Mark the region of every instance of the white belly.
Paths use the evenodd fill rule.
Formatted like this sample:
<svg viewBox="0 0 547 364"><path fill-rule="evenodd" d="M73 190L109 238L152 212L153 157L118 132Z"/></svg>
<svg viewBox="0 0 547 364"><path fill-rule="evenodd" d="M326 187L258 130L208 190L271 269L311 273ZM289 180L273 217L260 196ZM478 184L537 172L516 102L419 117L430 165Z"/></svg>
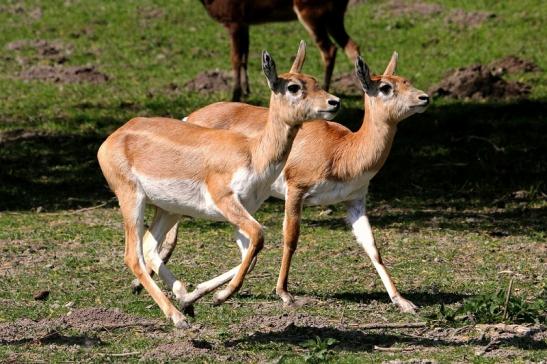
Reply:
<svg viewBox="0 0 547 364"><path fill-rule="evenodd" d="M205 184L200 181L177 179L157 179L142 175L136 174L147 198L147 202L157 206L172 213L187 216L203 218L211 220L222 221L226 220L214 202ZM261 175L255 175L245 168L238 170L233 176L230 186L234 194L250 214L254 214L270 194L270 187L274 179L282 169L282 166L275 166Z"/></svg>
<svg viewBox="0 0 547 364"><path fill-rule="evenodd" d="M328 205L364 197L366 195L370 181L377 172L368 172L350 181L338 181L324 180L311 187L304 196L304 205ZM287 188L287 184L282 174L272 185L271 191L271 195L284 200Z"/></svg>
<svg viewBox="0 0 547 364"><path fill-rule="evenodd" d="M152 204L172 213L187 216L203 218L220 221L225 219L217 208L208 191L204 183L189 180L173 179L155 179L150 177L139 175L138 178L147 198L147 202Z"/></svg>

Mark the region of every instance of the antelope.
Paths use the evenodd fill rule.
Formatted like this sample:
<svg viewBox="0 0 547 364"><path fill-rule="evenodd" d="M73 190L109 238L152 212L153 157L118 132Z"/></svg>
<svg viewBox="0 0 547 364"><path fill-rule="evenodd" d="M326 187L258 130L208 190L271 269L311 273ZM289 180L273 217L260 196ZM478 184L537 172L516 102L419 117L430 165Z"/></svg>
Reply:
<svg viewBox="0 0 547 364"><path fill-rule="evenodd" d="M225 26L231 39L231 60L234 78L232 101L239 101L242 95L246 97L250 93L247 70L247 65L249 50L249 25L275 21L289 21L298 19L312 37L320 50L325 69L323 87L328 90L334 67L337 48L331 41L329 35L342 47L349 58L354 61L359 54L359 46L350 38L345 29L344 20L348 0L267 0L263 1L241 0L200 0L212 18Z"/></svg>
<svg viewBox="0 0 547 364"><path fill-rule="evenodd" d="M251 216L269 195L270 186L282 171L294 139L303 122L319 117L332 119L340 106L340 99L320 89L315 78L294 71L300 69L305 55L305 44L301 42L297 56L290 72L278 76L274 61L267 51L262 53L262 68L271 91L270 106L263 129L252 138L229 130L211 129L185 123L175 119L138 117L129 121L110 135L98 149L98 160L106 180L118 199L125 229L125 263L168 318L179 328L189 327L186 318L170 301L150 276L147 265L161 278L183 307L190 305L201 297L229 281L225 288L215 293L213 303L217 306L238 291L250 266L254 264L264 242L262 226ZM166 268L157 251L166 234L183 215L230 222L237 228L237 243L241 251L242 263L214 281L201 284L192 292ZM155 207L155 215L148 231L144 232L144 215L146 204Z"/></svg>
<svg viewBox="0 0 547 364"><path fill-rule="evenodd" d="M371 77L369 68L359 56L355 64L356 74L364 91L364 118L360 129L355 133L340 124L323 120L315 120L304 125L296 137L283 172L271 186L271 195L285 200L285 212L283 226L283 237L284 243L281 267L275 291L287 306L293 304L295 300L288 290L288 275L292 257L297 247L303 205L327 205L342 202L347 205L347 220L358 243L362 246L374 265L393 303L403 312L415 312L416 306L399 293L377 249L365 206L369 183L386 161L394 139L398 123L414 114L424 112L429 103L429 96L411 85L408 80L395 74L399 54L394 52L383 74ZM191 113L185 120L192 124L238 131L250 136L258 134L266 124L268 109L239 103L219 102ZM176 245L176 231L173 231L160 254L166 262Z"/></svg>

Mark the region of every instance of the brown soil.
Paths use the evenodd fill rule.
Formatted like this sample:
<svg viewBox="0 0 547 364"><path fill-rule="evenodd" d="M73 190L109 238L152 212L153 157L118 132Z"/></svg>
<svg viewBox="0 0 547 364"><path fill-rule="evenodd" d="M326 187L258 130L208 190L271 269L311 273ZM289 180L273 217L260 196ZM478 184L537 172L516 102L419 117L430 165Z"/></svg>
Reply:
<svg viewBox="0 0 547 364"><path fill-rule="evenodd" d="M5 344L22 343L32 341L42 342L59 338L59 331L69 329L74 329L85 334L91 331L97 331L108 330L138 326L146 328L150 330L157 330L162 326L158 321L129 315L114 309L96 308L86 308L84 309L75 309L65 316L54 318L36 321L26 318L20 319L14 322L0 323L0 344Z"/></svg>
<svg viewBox="0 0 547 364"><path fill-rule="evenodd" d="M492 62L490 66L494 73L500 73L498 74L507 73L517 73L538 72L542 70L538 65L531 61L522 59L514 55L510 55L503 58L498 59Z"/></svg>
<svg viewBox="0 0 547 364"><path fill-rule="evenodd" d="M36 8L28 8L23 5L22 2L13 2L13 4L4 5L0 5L0 13L4 12L11 15L18 15L26 18L27 19L36 20L40 20L42 17L42 9L38 7Z"/></svg>
<svg viewBox="0 0 547 364"><path fill-rule="evenodd" d="M285 331L292 326L309 327L314 327L319 328L332 326L332 323L325 318L317 316L311 316L306 314L295 312L288 312L277 316L257 315L253 315L241 323L231 326L230 329L234 334L251 334L255 332L260 332L264 333Z"/></svg>
<svg viewBox="0 0 547 364"><path fill-rule="evenodd" d="M465 27L475 27L480 25L484 22L489 19L495 18L497 16L491 12L480 12L482 11L474 12L468 12L462 9L454 9L449 13L445 19L446 22L450 24L454 24Z"/></svg>
<svg viewBox="0 0 547 364"><path fill-rule="evenodd" d="M205 93L223 91L227 91L231 90L232 76L227 72L219 70L208 70L210 71L205 71L199 74L193 79L187 82L184 86L188 91Z"/></svg>
<svg viewBox="0 0 547 364"><path fill-rule="evenodd" d="M446 96L458 99L485 99L490 98L497 99L521 97L525 96L530 93L531 87L520 82L508 82L502 79L499 74L494 74L490 67L479 64L457 69L448 73L441 82L433 86L429 89L429 93L434 96Z"/></svg>
<svg viewBox="0 0 547 364"><path fill-rule="evenodd" d="M66 45L59 41L51 41L40 39L34 40L22 39L24 40L19 40L8 43L5 47L8 50L15 52L19 52L30 49L35 50L37 59L46 60L59 64L66 62L69 56L72 51L71 47ZM23 64L31 63L35 60L21 57L18 57L19 62Z"/></svg>
<svg viewBox="0 0 547 364"><path fill-rule="evenodd" d="M182 339L175 342L159 345L153 350L149 352L144 356L143 360L160 361L167 361L171 359L177 359L190 358L195 359L199 357L206 357L209 359L213 358L217 361L221 362L225 362L231 359L231 357L219 355L215 349L213 344L206 340L194 339L189 340L185 339Z"/></svg>
<svg viewBox="0 0 547 364"><path fill-rule="evenodd" d="M59 83L80 83L84 82L97 83L103 83L109 80L109 77L95 68L95 66L35 66L23 71L19 75L21 79L28 80L38 80Z"/></svg>
<svg viewBox="0 0 547 364"><path fill-rule="evenodd" d="M391 14L395 16L428 16L438 14L444 9L440 4L436 4L417 1L393 0L388 4L388 8Z"/></svg>
<svg viewBox="0 0 547 364"><path fill-rule="evenodd" d="M359 85L359 81L356 79L355 75L352 71L351 73L347 73L334 77L331 83L332 92L344 95L362 95L362 90Z"/></svg>

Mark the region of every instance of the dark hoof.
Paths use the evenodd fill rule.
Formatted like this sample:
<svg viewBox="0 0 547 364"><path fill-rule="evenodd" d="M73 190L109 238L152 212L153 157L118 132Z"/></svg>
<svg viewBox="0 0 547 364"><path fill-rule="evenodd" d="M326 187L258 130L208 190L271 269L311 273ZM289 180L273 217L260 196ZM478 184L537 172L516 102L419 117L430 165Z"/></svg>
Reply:
<svg viewBox="0 0 547 364"><path fill-rule="evenodd" d="M188 305L190 306L183 307L182 310L183 314L184 314L190 317L194 318L195 316L194 306L192 305Z"/></svg>
<svg viewBox="0 0 547 364"><path fill-rule="evenodd" d="M141 283L136 280L131 283L131 292L136 295L140 294L143 289L143 287Z"/></svg>

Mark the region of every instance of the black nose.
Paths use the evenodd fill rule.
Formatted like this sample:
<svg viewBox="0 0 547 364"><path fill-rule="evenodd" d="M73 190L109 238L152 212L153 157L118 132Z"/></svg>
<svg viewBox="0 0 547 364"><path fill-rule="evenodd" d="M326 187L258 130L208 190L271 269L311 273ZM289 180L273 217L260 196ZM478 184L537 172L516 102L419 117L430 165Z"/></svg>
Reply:
<svg viewBox="0 0 547 364"><path fill-rule="evenodd" d="M331 99L329 101L328 99L328 104L335 107L339 107L340 106L340 102L339 100Z"/></svg>
<svg viewBox="0 0 547 364"><path fill-rule="evenodd" d="M429 102L429 96L425 94L420 96L417 98L423 101L425 101L425 104L428 104Z"/></svg>

